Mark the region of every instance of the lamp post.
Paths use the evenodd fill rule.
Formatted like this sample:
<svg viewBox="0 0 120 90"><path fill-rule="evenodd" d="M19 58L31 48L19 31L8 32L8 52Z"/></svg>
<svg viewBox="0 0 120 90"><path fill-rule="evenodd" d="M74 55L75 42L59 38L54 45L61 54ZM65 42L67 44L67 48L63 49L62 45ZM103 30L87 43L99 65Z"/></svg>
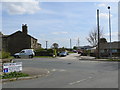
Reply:
<svg viewBox="0 0 120 90"><path fill-rule="evenodd" d="M108 6L109 14L109 31L110 41L109 48L110 54L110 58L112 58L112 54L111 45L111 21L110 14L111 16L110 10L110 6Z"/></svg>

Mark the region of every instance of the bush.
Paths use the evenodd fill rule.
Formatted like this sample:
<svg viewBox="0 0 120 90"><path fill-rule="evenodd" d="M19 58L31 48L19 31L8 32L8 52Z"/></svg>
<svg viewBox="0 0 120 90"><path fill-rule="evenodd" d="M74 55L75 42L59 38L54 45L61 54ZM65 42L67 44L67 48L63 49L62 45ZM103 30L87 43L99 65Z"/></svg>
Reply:
<svg viewBox="0 0 120 90"><path fill-rule="evenodd" d="M1 51L0 54L0 59L10 58L8 57L10 57L10 53L9 52Z"/></svg>
<svg viewBox="0 0 120 90"><path fill-rule="evenodd" d="M36 56L53 56L53 50L51 49L45 50L47 49L38 49L40 50L36 50L35 53Z"/></svg>
<svg viewBox="0 0 120 90"><path fill-rule="evenodd" d="M40 48L38 49L36 49L35 52L39 52L44 50L46 49Z"/></svg>

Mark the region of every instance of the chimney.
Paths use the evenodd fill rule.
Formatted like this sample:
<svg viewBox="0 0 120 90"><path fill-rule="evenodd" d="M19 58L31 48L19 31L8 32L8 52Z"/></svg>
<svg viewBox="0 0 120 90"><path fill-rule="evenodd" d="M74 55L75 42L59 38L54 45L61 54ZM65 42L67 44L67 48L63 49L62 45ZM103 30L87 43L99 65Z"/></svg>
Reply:
<svg viewBox="0 0 120 90"><path fill-rule="evenodd" d="M27 28L27 24L23 25L25 24L22 24L22 32L25 34L29 33L28 32Z"/></svg>

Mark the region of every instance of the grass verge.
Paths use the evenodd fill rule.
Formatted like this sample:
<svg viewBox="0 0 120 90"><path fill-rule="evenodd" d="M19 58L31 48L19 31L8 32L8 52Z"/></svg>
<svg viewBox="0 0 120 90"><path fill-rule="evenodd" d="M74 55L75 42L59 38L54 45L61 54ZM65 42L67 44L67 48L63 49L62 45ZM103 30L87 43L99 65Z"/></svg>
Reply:
<svg viewBox="0 0 120 90"><path fill-rule="evenodd" d="M120 61L120 59L108 59L108 61Z"/></svg>
<svg viewBox="0 0 120 90"><path fill-rule="evenodd" d="M24 73L18 72L12 72L10 73L4 73L4 74L0 76L1 79L8 79L21 77L26 77L30 75Z"/></svg>

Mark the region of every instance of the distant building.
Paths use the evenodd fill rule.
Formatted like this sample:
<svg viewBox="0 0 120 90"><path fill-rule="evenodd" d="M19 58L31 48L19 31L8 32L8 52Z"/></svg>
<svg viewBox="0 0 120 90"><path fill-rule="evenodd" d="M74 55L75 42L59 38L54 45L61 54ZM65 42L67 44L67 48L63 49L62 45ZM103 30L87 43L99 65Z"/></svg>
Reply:
<svg viewBox="0 0 120 90"><path fill-rule="evenodd" d="M87 45L89 46L73 46L77 49L82 50L92 50L90 49L94 47Z"/></svg>
<svg viewBox="0 0 120 90"><path fill-rule="evenodd" d="M23 49L27 49L31 48L34 49L41 48L41 44L37 43L37 39L33 37L30 35L28 35L28 29L26 28L28 28L26 24L24 25L23 23L22 27L22 31L18 31L10 35L3 35L1 32L1 35L0 35L2 39L2 50L9 52L12 54L13 54L22 50Z"/></svg>

